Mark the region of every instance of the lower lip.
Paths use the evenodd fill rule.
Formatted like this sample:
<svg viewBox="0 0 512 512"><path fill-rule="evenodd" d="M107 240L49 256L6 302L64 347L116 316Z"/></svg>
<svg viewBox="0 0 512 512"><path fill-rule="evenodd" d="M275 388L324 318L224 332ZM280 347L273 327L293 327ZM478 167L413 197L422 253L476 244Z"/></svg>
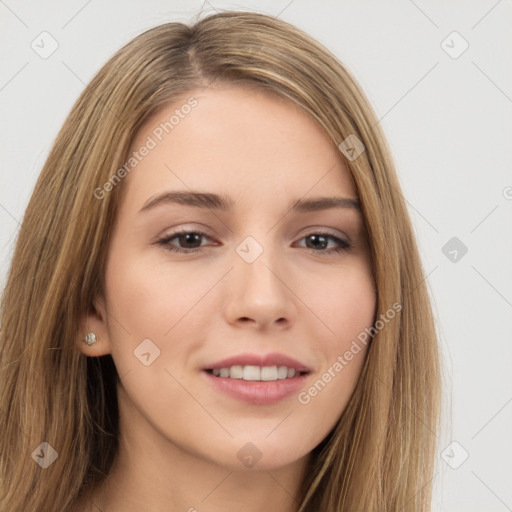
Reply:
<svg viewBox="0 0 512 512"><path fill-rule="evenodd" d="M304 374L291 378L273 381L248 381L241 379L223 378L215 376L203 370L203 373L211 384L218 390L236 399L255 405L266 405L276 403L292 395L297 394L304 385L307 374Z"/></svg>

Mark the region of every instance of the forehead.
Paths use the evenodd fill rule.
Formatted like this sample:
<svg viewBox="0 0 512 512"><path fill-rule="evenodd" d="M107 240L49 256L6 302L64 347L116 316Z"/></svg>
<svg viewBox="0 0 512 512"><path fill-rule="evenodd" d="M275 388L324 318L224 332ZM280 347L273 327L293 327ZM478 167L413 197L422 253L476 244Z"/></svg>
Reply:
<svg viewBox="0 0 512 512"><path fill-rule="evenodd" d="M194 91L163 107L146 121L137 134L130 150L130 155L146 147L151 147L135 165L127 177L128 195L140 197L139 201L165 189L189 189L217 192L245 201L283 198L287 203L291 196L301 197L310 193L314 195L336 192L351 197L356 197L352 179L336 146L313 118L289 101L274 94L238 87L222 87Z"/></svg>

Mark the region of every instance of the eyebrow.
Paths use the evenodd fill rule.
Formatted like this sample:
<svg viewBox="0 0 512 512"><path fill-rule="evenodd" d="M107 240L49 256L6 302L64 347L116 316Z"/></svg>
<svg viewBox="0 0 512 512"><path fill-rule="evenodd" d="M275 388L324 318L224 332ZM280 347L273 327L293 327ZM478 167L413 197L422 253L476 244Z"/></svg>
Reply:
<svg viewBox="0 0 512 512"><path fill-rule="evenodd" d="M235 201L227 196L204 192L188 191L169 191L151 198L144 204L139 213L147 212L159 206L170 204L179 204L192 207L225 211L231 210L235 205ZM308 199L298 199L290 204L288 210L300 213L312 212L335 208L353 209L359 211L361 210L359 201L355 199L338 196L332 196L330 197L320 197Z"/></svg>

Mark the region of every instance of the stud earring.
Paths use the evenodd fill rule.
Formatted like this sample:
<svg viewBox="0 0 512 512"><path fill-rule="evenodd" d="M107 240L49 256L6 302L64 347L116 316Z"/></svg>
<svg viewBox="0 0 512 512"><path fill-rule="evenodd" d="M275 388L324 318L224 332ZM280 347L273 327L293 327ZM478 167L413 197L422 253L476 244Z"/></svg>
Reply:
<svg viewBox="0 0 512 512"><path fill-rule="evenodd" d="M97 342L99 338L99 337L94 334L95 333L90 332L83 338L83 342L90 346Z"/></svg>

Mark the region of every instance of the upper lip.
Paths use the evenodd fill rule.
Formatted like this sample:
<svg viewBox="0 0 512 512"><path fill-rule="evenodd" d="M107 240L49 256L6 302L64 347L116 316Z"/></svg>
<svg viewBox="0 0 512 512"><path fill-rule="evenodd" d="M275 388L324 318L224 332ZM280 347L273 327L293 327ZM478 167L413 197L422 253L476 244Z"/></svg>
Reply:
<svg viewBox="0 0 512 512"><path fill-rule="evenodd" d="M299 372L310 372L311 370L306 365L295 359L283 354L274 352L275 353L261 354L254 354L249 353L232 356L206 366L202 369L207 370L226 368L237 365L244 366L250 365L263 367L278 366L285 366L289 368L293 368Z"/></svg>

